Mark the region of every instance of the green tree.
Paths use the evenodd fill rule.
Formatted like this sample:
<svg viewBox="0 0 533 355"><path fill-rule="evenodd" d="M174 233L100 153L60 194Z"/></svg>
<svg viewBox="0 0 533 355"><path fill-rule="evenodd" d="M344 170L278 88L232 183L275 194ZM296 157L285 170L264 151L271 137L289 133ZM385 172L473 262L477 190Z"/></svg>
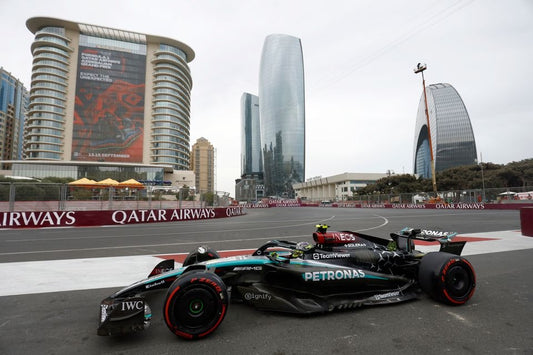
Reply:
<svg viewBox="0 0 533 355"><path fill-rule="evenodd" d="M205 202L207 206L213 206L215 196L214 192L209 191L204 193L201 196L201 201L203 201Z"/></svg>

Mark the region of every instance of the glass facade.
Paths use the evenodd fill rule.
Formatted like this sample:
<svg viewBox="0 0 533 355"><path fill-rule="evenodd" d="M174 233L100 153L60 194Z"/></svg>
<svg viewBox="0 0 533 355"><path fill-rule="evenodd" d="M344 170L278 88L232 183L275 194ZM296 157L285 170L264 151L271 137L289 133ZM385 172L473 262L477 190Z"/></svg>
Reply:
<svg viewBox="0 0 533 355"><path fill-rule="evenodd" d="M426 88L432 145L435 164L435 171L442 171L456 166L471 165L476 163L477 153L473 131L467 110L461 98L453 86L444 83L430 85ZM419 105L415 129L414 154L414 173L426 178L431 178L429 140L423 93Z"/></svg>
<svg viewBox="0 0 533 355"><path fill-rule="evenodd" d="M25 113L28 107L29 95L27 90L21 82L2 68L0 68L0 160L20 159L22 155L23 132L25 119Z"/></svg>
<svg viewBox="0 0 533 355"><path fill-rule="evenodd" d="M36 162L12 162L12 175L29 177L39 179L50 177L71 178L76 180L84 177L99 181L110 178L120 181L124 181L132 178L139 181L140 180L162 181L164 176L164 168L152 166L96 164L70 163L56 163L40 164Z"/></svg>
<svg viewBox="0 0 533 355"><path fill-rule="evenodd" d="M28 159L60 160L62 156L65 133L65 114L67 98L67 89L68 67L72 51L69 46L70 41L66 36L64 27L56 26L45 26L35 33L35 39L32 46L33 60L29 109L26 124L26 133L28 137L24 149L24 157Z"/></svg>
<svg viewBox="0 0 533 355"><path fill-rule="evenodd" d="M259 110L259 98L256 96L248 93L244 93L241 98L241 176L245 177L249 177L262 174L263 170L261 151L261 144Z"/></svg>
<svg viewBox="0 0 533 355"><path fill-rule="evenodd" d="M190 170L190 94L192 87L192 80L184 52L176 47L160 43L159 50L155 52L154 67L154 87L153 94L151 160L155 163L171 164L177 170Z"/></svg>
<svg viewBox="0 0 533 355"><path fill-rule="evenodd" d="M301 42L299 38L281 34L269 35L265 40L261 58L259 84L259 100L261 141L263 161L265 193L270 196L294 197L294 191L291 184L303 182L305 178L305 101L303 56Z"/></svg>

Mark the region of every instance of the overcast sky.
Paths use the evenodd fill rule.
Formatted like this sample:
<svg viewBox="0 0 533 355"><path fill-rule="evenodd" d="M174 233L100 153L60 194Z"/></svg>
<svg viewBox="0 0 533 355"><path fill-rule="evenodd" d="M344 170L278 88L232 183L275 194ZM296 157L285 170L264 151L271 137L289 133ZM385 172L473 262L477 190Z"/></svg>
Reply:
<svg viewBox="0 0 533 355"><path fill-rule="evenodd" d="M265 37L274 32L300 37L303 47L306 93L306 178L351 172L364 173L413 173L414 128L417 110L422 91L422 77L412 72L418 62L427 63L426 84L448 83L455 87L465 104L473 127L479 159L501 164L533 157L533 0L428 1L290 0L239 0L105 1L93 0L88 2L0 0L0 34L2 38L0 65L30 88L33 34L25 27L29 17L44 16L173 38L189 45L197 53L190 65L193 80L191 118L191 145L200 137L206 137L217 149L217 189L234 195L234 180L240 176L241 133L240 99L243 92L257 94L261 51Z"/></svg>

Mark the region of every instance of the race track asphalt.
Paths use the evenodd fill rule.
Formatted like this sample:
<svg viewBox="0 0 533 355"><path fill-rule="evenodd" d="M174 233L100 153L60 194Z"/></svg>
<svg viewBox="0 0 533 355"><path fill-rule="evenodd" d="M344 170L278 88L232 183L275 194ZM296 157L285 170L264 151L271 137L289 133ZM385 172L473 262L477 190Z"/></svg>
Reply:
<svg viewBox="0 0 533 355"><path fill-rule="evenodd" d="M30 291L13 295L0 296L0 354L317 354L533 354L533 238L520 236L519 211L459 211L312 208L274 208L261 210L249 210L247 215L227 219L114 227L26 230L2 230L0 234L0 294L8 294L17 282L29 284L23 288ZM148 296L154 315L151 327L143 332L124 337L97 337L96 331L100 301L119 287L99 286L83 268L85 260L113 260L119 263L126 263L133 273L136 266L147 268L134 262L155 255L186 253L201 244L208 244L218 250L251 249L270 239L309 240L316 223L326 223L334 230L353 230L383 237L406 226L455 231L460 235L491 236L489 241L472 242L468 257L477 271L477 289L475 295L465 306L453 307L440 304L425 296L418 300L389 306L370 307L309 317L260 312L241 304L232 304L224 321L217 331L204 340L191 342L177 338L166 329L160 313L165 292L157 292ZM71 291L32 291L32 287L46 287L54 276L45 272L46 266L60 262L62 269L55 271L58 278L67 276L79 288ZM101 274L112 273L113 263L102 263Z"/></svg>

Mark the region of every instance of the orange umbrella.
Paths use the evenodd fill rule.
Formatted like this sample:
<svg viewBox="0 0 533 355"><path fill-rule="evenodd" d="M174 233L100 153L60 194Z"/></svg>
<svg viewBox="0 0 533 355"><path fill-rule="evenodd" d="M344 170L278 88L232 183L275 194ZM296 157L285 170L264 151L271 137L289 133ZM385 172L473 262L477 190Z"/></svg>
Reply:
<svg viewBox="0 0 533 355"><path fill-rule="evenodd" d="M118 187L116 186L120 183L119 182L110 178L107 178L107 179L97 182L96 185L100 187Z"/></svg>
<svg viewBox="0 0 533 355"><path fill-rule="evenodd" d="M137 181L134 179L130 179L119 183L118 186L118 187L123 188L132 188L143 189L145 186L141 183Z"/></svg>
<svg viewBox="0 0 533 355"><path fill-rule="evenodd" d="M90 179L84 178L82 178L75 181L68 183L70 186L81 187L94 187L97 185L96 181Z"/></svg>

